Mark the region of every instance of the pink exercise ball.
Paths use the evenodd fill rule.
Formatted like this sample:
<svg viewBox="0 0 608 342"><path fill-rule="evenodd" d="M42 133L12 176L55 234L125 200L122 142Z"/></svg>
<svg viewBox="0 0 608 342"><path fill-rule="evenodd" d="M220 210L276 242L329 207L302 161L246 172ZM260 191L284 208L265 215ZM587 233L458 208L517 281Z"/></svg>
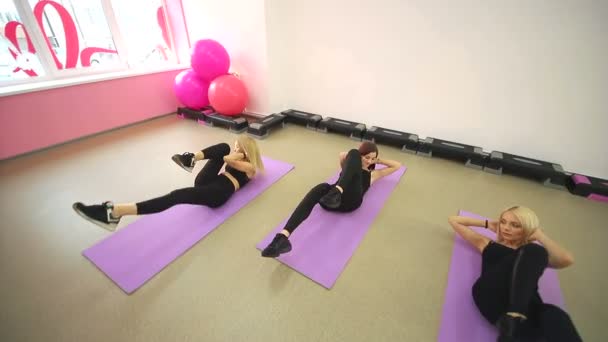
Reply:
<svg viewBox="0 0 608 342"><path fill-rule="evenodd" d="M217 41L209 39L199 40L193 45L191 59L191 66L198 76L209 82L221 75L227 74L230 66L230 58L224 47Z"/></svg>
<svg viewBox="0 0 608 342"><path fill-rule="evenodd" d="M181 103L187 107L194 109L198 109L209 105L208 93L209 83L197 76L197 75L193 70L189 69L181 72L175 77L174 88L175 95Z"/></svg>
<svg viewBox="0 0 608 342"><path fill-rule="evenodd" d="M212 107L219 113L226 115L234 115L242 113L246 106L248 101L248 93L243 81L232 75L223 75L213 80L209 87L208 97Z"/></svg>

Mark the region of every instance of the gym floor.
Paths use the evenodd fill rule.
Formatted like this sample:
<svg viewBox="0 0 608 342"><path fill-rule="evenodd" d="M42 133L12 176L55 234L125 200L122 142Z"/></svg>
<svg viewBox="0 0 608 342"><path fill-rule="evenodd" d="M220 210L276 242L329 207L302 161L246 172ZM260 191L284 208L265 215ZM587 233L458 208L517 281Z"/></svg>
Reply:
<svg viewBox="0 0 608 342"><path fill-rule="evenodd" d="M262 258L254 245L291 212L306 192L338 169L337 153L357 146L357 142L338 135L319 133L291 125L258 142L265 155L295 164L294 170L228 220L129 297L80 253L110 233L80 218L71 209L72 202L98 203L105 200L136 202L192 184L194 177L171 162L171 155L223 141L231 143L236 136L224 129L206 127L170 115L5 161L0 162L0 188L2 227L0 231L0 304L0 341L208 341L434 341L437 337L454 235L446 218L462 209L494 217L504 208L517 203L535 209L547 234L574 252L575 266L558 272L567 307L584 341L605 341L608 316L607 276L608 206L515 177L495 175L463 167L460 163L402 153L397 149L381 146L380 156L400 161L409 168L333 288L329 291L275 260ZM119 229L138 218L129 217L122 220Z"/></svg>

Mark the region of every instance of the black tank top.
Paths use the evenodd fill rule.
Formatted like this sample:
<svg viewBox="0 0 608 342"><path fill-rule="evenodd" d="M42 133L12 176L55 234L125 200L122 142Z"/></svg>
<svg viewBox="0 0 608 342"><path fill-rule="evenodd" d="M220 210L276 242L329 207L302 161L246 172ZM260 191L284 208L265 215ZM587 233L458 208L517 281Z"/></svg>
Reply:
<svg viewBox="0 0 608 342"><path fill-rule="evenodd" d="M225 171L231 174L237 181L240 187L242 187L247 184L250 180L246 173L242 171L236 169L227 164L226 163Z"/></svg>

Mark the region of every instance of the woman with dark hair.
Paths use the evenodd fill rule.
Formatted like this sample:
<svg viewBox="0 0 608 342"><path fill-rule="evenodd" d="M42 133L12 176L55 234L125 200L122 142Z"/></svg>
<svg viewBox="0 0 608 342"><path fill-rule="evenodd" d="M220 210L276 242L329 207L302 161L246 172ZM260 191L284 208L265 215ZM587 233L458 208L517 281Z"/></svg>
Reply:
<svg viewBox="0 0 608 342"><path fill-rule="evenodd" d="M324 210L339 212L351 212L357 209L361 204L365 193L374 182L397 171L401 166L398 161L378 159L378 147L372 142L363 142L358 149L352 149L348 153L344 152L340 153L340 164L342 169L338 181L334 184L322 183L312 188L296 208L283 229L262 252L262 257L276 257L291 250L291 244L288 238L294 231L311 213L315 205L319 204ZM381 164L387 167L378 170L374 169L376 164Z"/></svg>

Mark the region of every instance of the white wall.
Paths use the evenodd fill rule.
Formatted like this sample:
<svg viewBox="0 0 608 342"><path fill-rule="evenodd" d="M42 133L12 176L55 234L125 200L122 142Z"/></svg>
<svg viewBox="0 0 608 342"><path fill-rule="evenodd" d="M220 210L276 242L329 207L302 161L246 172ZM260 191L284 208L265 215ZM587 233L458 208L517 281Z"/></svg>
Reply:
<svg viewBox="0 0 608 342"><path fill-rule="evenodd" d="M567 170L608 178L608 1L498 0L349 0L265 0L269 71L270 109L275 111L294 108L409 132L481 146L486 150L499 150L559 163Z"/></svg>
<svg viewBox="0 0 608 342"><path fill-rule="evenodd" d="M182 0L189 34L192 43L200 39L214 39L221 43L227 50L231 58L231 70L238 72L248 89L250 100L246 110L252 112L265 114L269 112L268 96L266 32L264 8L264 0Z"/></svg>

